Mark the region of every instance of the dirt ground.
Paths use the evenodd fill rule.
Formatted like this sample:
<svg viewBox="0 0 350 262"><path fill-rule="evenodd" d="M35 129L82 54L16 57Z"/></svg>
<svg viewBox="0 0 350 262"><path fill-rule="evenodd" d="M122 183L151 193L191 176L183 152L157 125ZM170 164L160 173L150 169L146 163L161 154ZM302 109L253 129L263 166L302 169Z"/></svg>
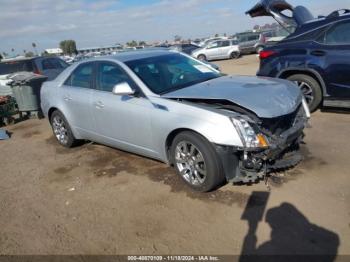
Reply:
<svg viewBox="0 0 350 262"><path fill-rule="evenodd" d="M298 167L288 172L277 174L275 178L270 180L271 189L270 193L263 182L250 186L239 186L227 185L214 192L206 194L194 193L187 189L172 169L161 163L100 145L89 143L73 149L65 149L58 145L53 137L47 120L28 120L6 128L13 134L10 140L0 142L1 157L0 176L0 254L217 254L350 254L350 189L350 115L343 113L332 113L318 112L312 115L311 128L306 130L306 144L302 147L306 159ZM225 73L254 75L258 67L256 56L247 56L240 59L217 62Z"/></svg>

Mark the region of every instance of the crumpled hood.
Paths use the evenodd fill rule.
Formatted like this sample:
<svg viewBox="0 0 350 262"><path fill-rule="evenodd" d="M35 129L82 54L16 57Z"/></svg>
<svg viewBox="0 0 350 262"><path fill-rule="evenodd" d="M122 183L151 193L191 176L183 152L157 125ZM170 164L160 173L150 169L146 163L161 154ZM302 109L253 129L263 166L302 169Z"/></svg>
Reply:
<svg viewBox="0 0 350 262"><path fill-rule="evenodd" d="M162 95L163 98L196 99L202 99L225 100L229 101L253 112L258 116L262 118L271 118L285 115L294 112L300 104L302 100L302 94L299 88L294 84L286 80L260 77L238 76L224 76L205 82L201 83L185 88Z"/></svg>

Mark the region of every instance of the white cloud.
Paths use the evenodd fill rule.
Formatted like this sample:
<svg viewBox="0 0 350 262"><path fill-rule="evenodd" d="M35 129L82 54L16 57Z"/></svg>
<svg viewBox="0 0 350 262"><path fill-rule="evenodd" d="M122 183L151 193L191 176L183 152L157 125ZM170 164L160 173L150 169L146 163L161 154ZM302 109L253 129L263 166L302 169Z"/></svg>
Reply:
<svg viewBox="0 0 350 262"><path fill-rule="evenodd" d="M254 25L260 23L272 22L271 18L250 19L239 7L246 6L246 0L160 0L153 4L134 6L120 9L119 0L102 0L93 2L82 0L61 0L57 1L47 0L0 0L1 7L0 12L0 51L8 51L13 47L18 50L27 49L34 40L41 49L57 46L60 40L67 39L75 39L79 47L109 44L131 40L163 40L171 38L175 35L180 35L185 38L192 37L202 37L217 33L225 33L232 34L238 31L249 29ZM329 2L322 0L314 0L307 3L316 14L323 13L328 13L336 8L345 7L348 0L340 0ZM294 4L302 4L303 0L290 0Z"/></svg>

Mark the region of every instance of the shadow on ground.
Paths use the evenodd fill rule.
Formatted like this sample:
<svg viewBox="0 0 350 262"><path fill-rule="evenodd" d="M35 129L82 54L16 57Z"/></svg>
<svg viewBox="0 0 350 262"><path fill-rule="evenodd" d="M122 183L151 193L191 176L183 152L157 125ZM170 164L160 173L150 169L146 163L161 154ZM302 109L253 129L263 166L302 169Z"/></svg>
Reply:
<svg viewBox="0 0 350 262"><path fill-rule="evenodd" d="M253 192L248 201L241 219L247 221L249 226L248 232L244 239L241 255L239 260L240 262L255 261L282 261L286 262L293 261L330 262L335 261L339 244L340 243L339 236L335 233L312 223L294 206L289 203L283 203L277 207L269 209L266 213L265 220L271 228L271 239L257 247L257 238L256 234L258 225L262 220L269 196L270 192Z"/></svg>

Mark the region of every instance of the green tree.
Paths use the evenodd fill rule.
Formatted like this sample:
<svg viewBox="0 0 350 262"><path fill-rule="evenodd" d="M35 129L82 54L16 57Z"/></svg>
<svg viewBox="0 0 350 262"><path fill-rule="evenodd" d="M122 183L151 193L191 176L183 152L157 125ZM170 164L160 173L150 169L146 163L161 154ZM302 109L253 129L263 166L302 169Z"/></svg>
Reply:
<svg viewBox="0 0 350 262"><path fill-rule="evenodd" d="M131 41L126 43L127 46L130 47L134 47L138 46L138 45L137 41L133 40Z"/></svg>
<svg viewBox="0 0 350 262"><path fill-rule="evenodd" d="M177 35L174 36L174 41L176 42L180 42L182 38L181 36Z"/></svg>
<svg viewBox="0 0 350 262"><path fill-rule="evenodd" d="M70 55L75 54L77 53L76 42L73 40L62 40L59 45L65 55Z"/></svg>
<svg viewBox="0 0 350 262"><path fill-rule="evenodd" d="M140 46L144 46L147 45L145 41L139 41L138 45Z"/></svg>
<svg viewBox="0 0 350 262"><path fill-rule="evenodd" d="M25 53L25 57L33 57L36 55L32 52L30 51Z"/></svg>
<svg viewBox="0 0 350 262"><path fill-rule="evenodd" d="M219 37L219 34L215 34L215 37Z"/></svg>
<svg viewBox="0 0 350 262"><path fill-rule="evenodd" d="M35 44L33 41L32 46L34 50L36 55L38 55L38 53L36 47L37 47L36 42Z"/></svg>
<svg viewBox="0 0 350 262"><path fill-rule="evenodd" d="M50 56L50 55L46 50L42 52L41 55L42 56Z"/></svg>

